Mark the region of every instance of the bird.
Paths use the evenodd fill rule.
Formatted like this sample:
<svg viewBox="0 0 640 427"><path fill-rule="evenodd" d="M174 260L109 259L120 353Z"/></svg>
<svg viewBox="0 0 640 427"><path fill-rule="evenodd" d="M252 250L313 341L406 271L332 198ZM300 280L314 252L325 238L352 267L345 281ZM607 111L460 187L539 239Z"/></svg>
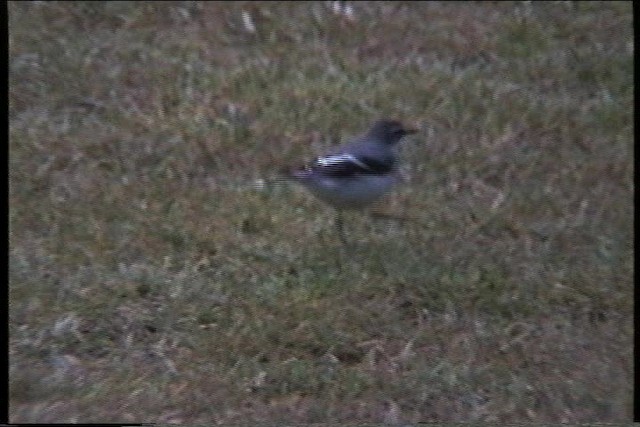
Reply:
<svg viewBox="0 0 640 427"><path fill-rule="evenodd" d="M328 153L317 158L301 167L288 171L288 177L300 184L318 199L333 207L337 213L335 223L341 241L346 247L347 243L343 226L343 211L364 208L388 193L399 180L396 168L397 164L396 146L403 137L418 132L414 129L406 128L397 120L382 119L374 122L367 131Z"/></svg>

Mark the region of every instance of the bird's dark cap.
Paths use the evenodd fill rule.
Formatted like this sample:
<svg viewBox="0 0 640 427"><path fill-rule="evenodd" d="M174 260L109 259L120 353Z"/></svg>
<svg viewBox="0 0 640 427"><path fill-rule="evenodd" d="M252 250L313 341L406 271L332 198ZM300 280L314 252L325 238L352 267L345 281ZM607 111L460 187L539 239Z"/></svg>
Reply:
<svg viewBox="0 0 640 427"><path fill-rule="evenodd" d="M371 127L368 132L369 135L383 135L392 137L392 141L398 139L405 135L414 134L418 131L415 129L409 128L405 128L401 122L396 120L383 119L375 122Z"/></svg>

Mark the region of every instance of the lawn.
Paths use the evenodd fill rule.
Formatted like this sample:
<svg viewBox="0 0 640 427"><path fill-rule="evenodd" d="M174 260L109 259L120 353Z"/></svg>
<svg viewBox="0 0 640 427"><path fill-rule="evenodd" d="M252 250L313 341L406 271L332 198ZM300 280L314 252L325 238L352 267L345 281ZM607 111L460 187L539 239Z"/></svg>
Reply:
<svg viewBox="0 0 640 427"><path fill-rule="evenodd" d="M11 423L124 422L235 424L478 422L517 423L631 422L632 412L633 345L633 35L631 2L9 2L9 375ZM344 249L334 231L332 210L278 175L283 167L299 164L365 130L376 118L395 118L420 130L401 144L403 184L374 207L345 217L351 245Z"/></svg>

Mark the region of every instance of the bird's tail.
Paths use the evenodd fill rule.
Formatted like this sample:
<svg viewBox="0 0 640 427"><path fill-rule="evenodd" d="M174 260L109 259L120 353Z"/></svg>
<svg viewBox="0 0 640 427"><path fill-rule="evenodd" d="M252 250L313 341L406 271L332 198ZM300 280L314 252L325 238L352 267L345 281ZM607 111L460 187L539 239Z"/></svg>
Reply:
<svg viewBox="0 0 640 427"><path fill-rule="evenodd" d="M284 179L303 180L309 177L312 171L306 166L295 168L281 168L279 171L279 176Z"/></svg>

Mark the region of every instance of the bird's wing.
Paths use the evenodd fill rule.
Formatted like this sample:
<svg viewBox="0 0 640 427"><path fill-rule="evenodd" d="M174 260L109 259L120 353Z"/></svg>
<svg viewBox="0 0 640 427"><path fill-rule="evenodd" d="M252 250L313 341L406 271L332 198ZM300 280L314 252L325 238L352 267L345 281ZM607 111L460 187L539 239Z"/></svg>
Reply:
<svg viewBox="0 0 640 427"><path fill-rule="evenodd" d="M357 174L380 174L390 172L393 166L393 162L388 159L377 159L370 156L361 155L357 155L349 153L343 153L324 156L318 158L313 162L312 169L326 175L335 176L349 176Z"/></svg>

